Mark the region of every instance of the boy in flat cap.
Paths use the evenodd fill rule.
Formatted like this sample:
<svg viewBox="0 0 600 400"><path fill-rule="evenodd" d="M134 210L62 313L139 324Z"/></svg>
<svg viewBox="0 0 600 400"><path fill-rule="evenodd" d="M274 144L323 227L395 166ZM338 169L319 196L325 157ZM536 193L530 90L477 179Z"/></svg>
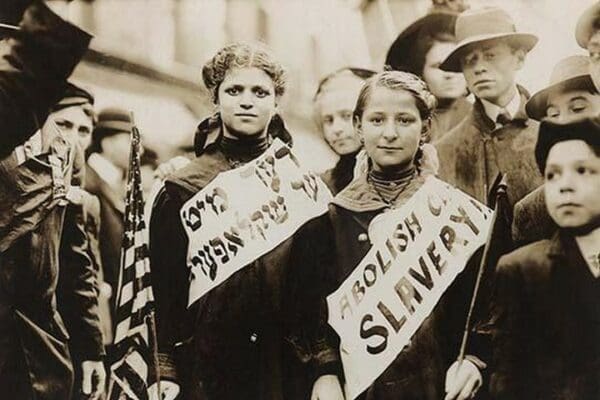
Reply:
<svg viewBox="0 0 600 400"><path fill-rule="evenodd" d="M551 239L542 240L523 247L501 258L497 271L492 312L492 331L494 358L490 389L495 399L504 400L541 399L556 400L560 399L583 400L600 399L600 279L600 162L600 125L592 119L564 125L542 122L536 149L536 159L545 179L544 187L547 209L559 229Z"/></svg>
<svg viewBox="0 0 600 400"><path fill-rule="evenodd" d="M125 183L124 179L128 166L129 158L130 140L133 124L130 113L123 109L115 107L110 107L99 112L96 125L92 134L92 142L88 150L89 156L87 161L85 189L99 198L101 208L100 243L100 250L105 282L109 284L113 292L117 288L120 264L121 239L123 234L123 226ZM111 304L116 300L114 295L111 300Z"/></svg>
<svg viewBox="0 0 600 400"><path fill-rule="evenodd" d="M516 32L512 19L504 10L493 7L465 11L458 16L455 29L458 44L442 64L440 68L447 71L462 72L470 90L477 98L472 110L465 119L435 144L439 154L441 178L485 203L489 203L488 194L498 173L505 174L508 186L508 199L511 206L542 183L533 158L533 149L537 132L537 123L530 120L525 113L525 106L528 96L527 92L515 82L517 72L522 68L527 54L538 41L534 35Z"/></svg>
<svg viewBox="0 0 600 400"><path fill-rule="evenodd" d="M546 120L561 124L573 122L579 119L593 117L600 113L600 96L589 75L590 59L586 56L571 56L562 60L555 66L550 79L549 85L533 95L526 105L527 114L532 118L539 121ZM515 243L524 244L551 237L557 227L546 210L543 187L539 187L515 204L512 232Z"/></svg>

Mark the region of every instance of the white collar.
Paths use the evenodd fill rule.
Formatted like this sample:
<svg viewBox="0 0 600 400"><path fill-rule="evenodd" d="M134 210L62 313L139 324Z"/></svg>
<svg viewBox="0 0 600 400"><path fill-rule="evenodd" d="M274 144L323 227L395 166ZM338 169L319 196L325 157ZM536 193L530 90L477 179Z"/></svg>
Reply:
<svg viewBox="0 0 600 400"><path fill-rule="evenodd" d="M591 272L596 278L600 278L600 228L596 228L591 232L583 236L579 236L575 238L577 244Z"/></svg>
<svg viewBox="0 0 600 400"><path fill-rule="evenodd" d="M500 113L504 111L508 112L512 120L519 111L521 104L521 97L518 90L515 85L513 96L511 100L505 107L501 107L485 99L481 99L482 104L484 108L486 114L490 119L496 123L497 118Z"/></svg>
<svg viewBox="0 0 600 400"><path fill-rule="evenodd" d="M123 171L116 166L102 155L97 153L92 153L88 159L88 163L90 167L94 169L101 179L105 181L108 185L112 187L116 187L122 184L123 178Z"/></svg>

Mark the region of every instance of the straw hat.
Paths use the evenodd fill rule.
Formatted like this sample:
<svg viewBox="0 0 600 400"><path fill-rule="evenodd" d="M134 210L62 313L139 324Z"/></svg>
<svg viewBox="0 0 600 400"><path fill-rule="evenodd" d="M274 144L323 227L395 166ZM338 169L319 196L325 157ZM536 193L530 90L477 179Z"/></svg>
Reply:
<svg viewBox="0 0 600 400"><path fill-rule="evenodd" d="M576 89L588 90L596 90L589 74L590 59L586 56L578 55L565 58L557 63L552 72L548 86L534 94L529 100L526 105L527 114L533 119L540 120L546 115L548 96L552 93L557 91L578 90Z"/></svg>
<svg viewBox="0 0 600 400"><path fill-rule="evenodd" d="M443 70L454 72L462 72L461 57L467 49L472 47L473 45L495 39L501 39L514 44L522 48L526 51L530 51L534 47L538 40L537 36L529 33L523 33L517 32L514 22L507 12L497 7L487 7L476 9L468 10L460 14L457 19L455 29L455 35L458 43L440 67Z"/></svg>

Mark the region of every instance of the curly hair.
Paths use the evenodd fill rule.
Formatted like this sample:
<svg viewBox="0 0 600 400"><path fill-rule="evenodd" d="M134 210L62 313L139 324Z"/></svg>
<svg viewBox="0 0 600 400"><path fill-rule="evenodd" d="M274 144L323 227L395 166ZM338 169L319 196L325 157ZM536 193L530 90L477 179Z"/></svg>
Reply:
<svg viewBox="0 0 600 400"><path fill-rule="evenodd" d="M285 93L286 73L282 65L274 59L270 51L264 45L238 42L226 46L217 52L215 56L205 64L202 70L202 76L204 84L208 90L212 93L214 103L218 103L218 94L219 88L229 71L234 68L242 68L253 67L261 69L272 79L275 90L275 94L278 98Z"/></svg>

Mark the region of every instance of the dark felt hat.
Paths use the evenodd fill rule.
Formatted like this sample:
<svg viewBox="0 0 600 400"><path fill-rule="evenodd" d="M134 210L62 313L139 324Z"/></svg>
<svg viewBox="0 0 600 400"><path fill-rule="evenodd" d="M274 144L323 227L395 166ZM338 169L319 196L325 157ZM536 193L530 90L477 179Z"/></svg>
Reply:
<svg viewBox="0 0 600 400"><path fill-rule="evenodd" d="M393 69L411 72L421 76L421 71L413 71L410 66L414 64L413 60L421 37L426 34L433 35L445 33L450 35L454 35L455 25L458 13L434 11L420 18L401 32L390 47L387 53L385 63Z"/></svg>
<svg viewBox="0 0 600 400"><path fill-rule="evenodd" d="M552 72L550 79L549 85L536 93L529 99L526 105L526 111L530 118L540 121L546 114L546 110L548 106L548 98L551 93L559 91L578 90L589 90L595 92L595 87L589 74L590 60L587 56L578 55L565 58L557 63Z"/></svg>
<svg viewBox="0 0 600 400"><path fill-rule="evenodd" d="M454 49L440 66L441 69L453 72L462 72L461 59L463 54L475 45L492 40L503 40L522 48L526 51L530 51L536 44L538 40L537 36L529 33L521 33L516 31L516 27L514 22L510 15L505 11L496 7L486 7L477 9L470 9L458 15L455 27L455 35L458 42Z"/></svg>
<svg viewBox="0 0 600 400"><path fill-rule="evenodd" d="M600 146L600 120L597 118L588 118L567 124L558 124L547 121L544 121L540 124L538 138L535 149L535 155L538 167L543 174L548 155L551 148L557 143L569 140L583 140L591 146Z"/></svg>
<svg viewBox="0 0 600 400"><path fill-rule="evenodd" d="M126 110L119 108L113 107L104 109L98 114L98 119L94 134L97 131L102 132L106 136L111 134L126 133L131 133L133 127L133 123L131 113Z"/></svg>
<svg viewBox="0 0 600 400"><path fill-rule="evenodd" d="M596 29L600 28L597 23L600 19L600 0L593 5L586 9L582 15L578 19L575 32L576 41L583 49L587 48L589 40L593 34Z"/></svg>
<svg viewBox="0 0 600 400"><path fill-rule="evenodd" d="M88 91L83 88L72 83L68 82L64 93L62 98L53 108L54 111L65 108L73 106L78 106L86 104L93 106L95 100L93 95Z"/></svg>

